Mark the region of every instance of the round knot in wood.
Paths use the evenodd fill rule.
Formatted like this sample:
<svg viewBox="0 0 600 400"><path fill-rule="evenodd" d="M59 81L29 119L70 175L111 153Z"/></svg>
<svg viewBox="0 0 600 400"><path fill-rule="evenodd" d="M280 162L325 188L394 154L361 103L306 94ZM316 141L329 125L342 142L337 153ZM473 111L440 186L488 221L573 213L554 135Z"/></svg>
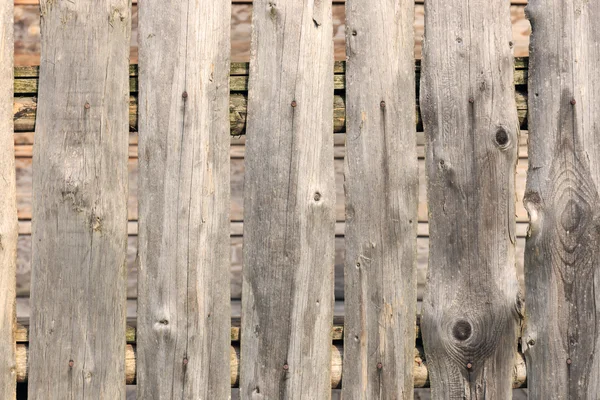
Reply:
<svg viewBox="0 0 600 400"><path fill-rule="evenodd" d="M460 341L464 341L470 338L472 333L472 326L468 321L464 320L460 320L455 323L452 329L452 334L455 339Z"/></svg>

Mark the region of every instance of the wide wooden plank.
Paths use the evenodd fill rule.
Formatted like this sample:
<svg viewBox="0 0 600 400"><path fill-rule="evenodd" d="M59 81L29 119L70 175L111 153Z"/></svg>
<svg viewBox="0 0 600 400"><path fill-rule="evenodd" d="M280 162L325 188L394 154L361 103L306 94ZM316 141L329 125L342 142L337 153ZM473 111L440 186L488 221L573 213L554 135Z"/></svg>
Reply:
<svg viewBox="0 0 600 400"><path fill-rule="evenodd" d="M343 397L349 399L412 399L417 279L416 267L418 187L417 145L415 127L415 75L413 71L413 49L405 43L413 43L414 0L348 0L346 6L346 52L347 56L346 81L347 132L344 182L346 198L345 288L345 317L344 378Z"/></svg>
<svg viewBox="0 0 600 400"><path fill-rule="evenodd" d="M230 203L229 180L229 45L231 4L226 1L214 2L204 1L190 7L187 0L165 2L161 0L144 0L139 8L140 30L140 76L139 175L138 198L139 205L138 268L138 346L137 398L144 399L179 398L201 399L227 399L230 395L229 335L230 313L229 270L229 215Z"/></svg>
<svg viewBox="0 0 600 400"><path fill-rule="evenodd" d="M11 1L2 1L0 5L0 178L0 234L0 398L10 400L15 399L16 393L16 354L15 341L16 307L15 303L17 248L18 227L17 220L15 163L12 112L13 90L13 47L14 43L13 28L13 5Z"/></svg>
<svg viewBox="0 0 600 400"><path fill-rule="evenodd" d="M532 125L529 148L531 158L525 202L531 218L531 236L528 240L525 257L527 298L525 330L523 344L530 366L531 398L580 399L597 398L600 391L600 357L599 352L600 288L600 197L597 189L600 184L599 112L597 106L600 99L600 28L597 22L600 17L599 2L554 0L550 1L530 0L529 13L533 27L532 46L532 71L529 82Z"/></svg>
<svg viewBox="0 0 600 400"><path fill-rule="evenodd" d="M42 0L40 6L43 16L39 100L34 157L35 172L33 179L32 319L28 393L30 399L97 399L125 399L125 304L127 218L128 76L130 28L130 2L126 0L100 0L93 2L77 2Z"/></svg>
<svg viewBox="0 0 600 400"><path fill-rule="evenodd" d="M330 333L333 314L335 201L332 124L333 108L333 75L332 11L330 2L301 2L294 0L271 1L259 0L254 2L252 54L249 87L247 141L246 147L244 195L244 256L242 310L242 334L240 395L242 399L327 399L331 397Z"/></svg>
<svg viewBox="0 0 600 400"><path fill-rule="evenodd" d="M427 293L423 305L422 331L431 378L433 399L511 398L511 375L519 328L519 290L515 267L515 165L517 160L518 124L514 94L509 3L484 0L427 0L426 5L426 34L422 67L421 102L426 137L429 211L430 250Z"/></svg>

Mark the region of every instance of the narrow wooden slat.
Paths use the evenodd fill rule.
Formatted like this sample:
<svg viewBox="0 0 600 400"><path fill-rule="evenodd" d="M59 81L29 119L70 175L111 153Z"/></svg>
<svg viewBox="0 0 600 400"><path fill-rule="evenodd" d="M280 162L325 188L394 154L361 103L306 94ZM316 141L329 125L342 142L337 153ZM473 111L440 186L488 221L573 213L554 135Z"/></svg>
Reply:
<svg viewBox="0 0 600 400"><path fill-rule="evenodd" d="M140 97L139 176L138 299L138 376L137 397L143 399L159 398L226 399L230 394L229 338L230 310L229 271L229 210L230 206L229 171L228 81L229 73L230 2L203 1L194 5L185 0L165 2L161 0L144 0L139 7L140 31Z"/></svg>
<svg viewBox="0 0 600 400"><path fill-rule="evenodd" d="M327 399L331 397L330 370L331 351L330 336L333 315L335 199L332 123L333 107L333 54L331 1L301 2L294 0L269 1L257 0L254 4L251 70L249 85L248 118L244 196L244 255L242 309L241 399Z"/></svg>
<svg viewBox="0 0 600 400"><path fill-rule="evenodd" d="M532 124L529 143L530 165L524 202L531 219L530 237L527 241L525 257L526 320L523 344L530 366L531 398L582 399L598 398L600 391L600 332L597 325L600 318L599 275L600 243L600 159L599 134L600 114L597 105L600 100L600 29L598 25L600 6L599 2L557 0L547 1L531 0L528 13L533 27L531 69L529 87Z"/></svg>
<svg viewBox="0 0 600 400"><path fill-rule="evenodd" d="M345 304L344 378L343 397L347 399L412 399L417 288L416 251L418 192L417 145L414 119L415 93L414 55L411 47L403 44L413 42L414 0L348 0L346 7L346 53L348 57L346 79L347 131L345 169L346 212Z"/></svg>
<svg viewBox="0 0 600 400"><path fill-rule="evenodd" d="M2 1L0 5L0 178L0 234L0 398L10 400L14 399L16 395L15 377L16 371L15 329L16 319L16 272L18 231L16 197L15 157L14 150L12 113L13 89L13 53L14 49L13 24L13 5L11 1Z"/></svg>
<svg viewBox="0 0 600 400"><path fill-rule="evenodd" d="M76 2L43 0L40 6L43 17L38 118L34 153L32 259L32 320L28 394L30 399L95 398L101 393L104 398L125 399L125 347L127 212L128 84L128 62L131 20L130 2L126 0L100 0L92 2Z"/></svg>
<svg viewBox="0 0 600 400"><path fill-rule="evenodd" d="M511 398L511 376L518 335L520 306L515 264L515 169L518 141L518 120L515 105L509 4L504 2L483 0L427 0L425 14L426 32L422 70L421 101L426 137L430 234L428 286L423 305L422 331L432 386L432 397L438 399Z"/></svg>

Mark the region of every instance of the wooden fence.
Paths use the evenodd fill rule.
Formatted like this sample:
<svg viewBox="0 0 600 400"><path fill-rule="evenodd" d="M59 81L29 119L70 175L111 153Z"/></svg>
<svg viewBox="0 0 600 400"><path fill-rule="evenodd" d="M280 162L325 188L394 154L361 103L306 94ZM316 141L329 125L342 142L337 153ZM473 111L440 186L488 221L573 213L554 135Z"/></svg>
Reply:
<svg viewBox="0 0 600 400"><path fill-rule="evenodd" d="M597 77L600 5L583 0L528 1L533 31L530 59L513 60L508 2L427 0L423 62L413 64L413 0L346 0L346 63L333 63L331 2L254 0L251 64L229 63L230 3L143 0L139 6L139 66L129 66L130 0L80 2L42 0L42 66L13 69L12 2L0 2L0 302L0 394L4 400L16 397L16 382L27 382L29 399L125 399L125 384L137 384L138 398L228 399L236 386L242 399L329 399L332 388L342 388L344 399L411 399L414 387L431 387L433 399L511 398L511 388L528 386L531 399L596 399L600 364L595 352L598 339L596 281L600 228L598 182L600 163L595 104L600 100L600 84ZM243 212L244 257L241 320L231 319L229 239L232 203L230 164L230 135L246 135ZM130 131L139 132L137 202L137 320L126 321L129 172L128 168ZM338 231L334 163L336 134L344 133L345 247L344 316L334 318L334 240ZM31 320L16 325L15 296L18 233L26 229L32 234ZM523 293L516 272L517 209L515 169L524 152L530 157L524 205L529 212ZM15 175L15 143L33 146L33 185L29 212L20 206ZM417 238L425 221L429 235L429 263L426 296L417 302ZM426 209L419 204L419 148L424 141L428 197ZM529 130L526 146L519 129ZM27 213L29 225L17 221Z"/></svg>

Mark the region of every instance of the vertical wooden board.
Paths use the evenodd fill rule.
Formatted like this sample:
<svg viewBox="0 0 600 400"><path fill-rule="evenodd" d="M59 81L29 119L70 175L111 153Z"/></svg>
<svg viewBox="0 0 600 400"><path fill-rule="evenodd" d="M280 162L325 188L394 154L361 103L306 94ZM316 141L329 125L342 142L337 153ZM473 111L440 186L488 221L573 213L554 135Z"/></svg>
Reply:
<svg viewBox="0 0 600 400"><path fill-rule="evenodd" d="M425 35L420 98L426 137L426 159L428 182L430 249L427 293L423 306L422 330L434 399L474 399L483 398L506 399L511 398L511 375L518 334L520 305L515 264L515 173L518 141L518 120L515 103L509 2L481 0L428 0L425 5Z"/></svg>
<svg viewBox="0 0 600 400"><path fill-rule="evenodd" d="M18 229L17 220L13 125L12 111L13 97L13 1L2 1L0 5L0 179L0 225L0 398L10 400L15 398L16 392L16 380L15 339L14 332L16 320L16 268Z"/></svg>
<svg viewBox="0 0 600 400"><path fill-rule="evenodd" d="M229 253L230 249L229 228L230 191L229 186L229 37L230 3L226 1L176 1L148 0L140 3L140 79L139 192L138 357L137 392L140 399L226 399L230 397L229 332L230 322Z"/></svg>
<svg viewBox="0 0 600 400"><path fill-rule="evenodd" d="M522 342L527 360L529 393L531 399L596 399L600 390L600 358L597 353L600 336L600 290L599 264L600 258L600 198L598 192L600 181L599 113L597 107L600 97L600 26L600 3L592 1L530 0L527 10L532 26L529 90L530 115L528 180L524 202L530 217L530 227L525 256L526 310L525 328Z"/></svg>
<svg viewBox="0 0 600 400"><path fill-rule="evenodd" d="M283 0L279 1L257 0L254 4L251 67L250 71L244 203L244 249L241 366L240 394L242 399L328 399L331 395L330 370L331 346L331 330L333 315L335 200L332 123L333 106L333 52L331 2L306 0Z"/></svg>
<svg viewBox="0 0 600 400"><path fill-rule="evenodd" d="M128 76L130 28L130 0L104 0L81 2L42 0L40 4L42 19L42 49L38 106L33 165L31 343L29 365L29 399L125 399L125 352L127 211L128 109L129 97Z"/></svg>
<svg viewBox="0 0 600 400"><path fill-rule="evenodd" d="M345 166L346 226L344 365L343 398L354 399L412 399L417 290L416 251L418 192L418 172L415 124L415 81L413 51L413 36L414 0L348 0L346 7L346 37L348 61L346 68L347 133Z"/></svg>

